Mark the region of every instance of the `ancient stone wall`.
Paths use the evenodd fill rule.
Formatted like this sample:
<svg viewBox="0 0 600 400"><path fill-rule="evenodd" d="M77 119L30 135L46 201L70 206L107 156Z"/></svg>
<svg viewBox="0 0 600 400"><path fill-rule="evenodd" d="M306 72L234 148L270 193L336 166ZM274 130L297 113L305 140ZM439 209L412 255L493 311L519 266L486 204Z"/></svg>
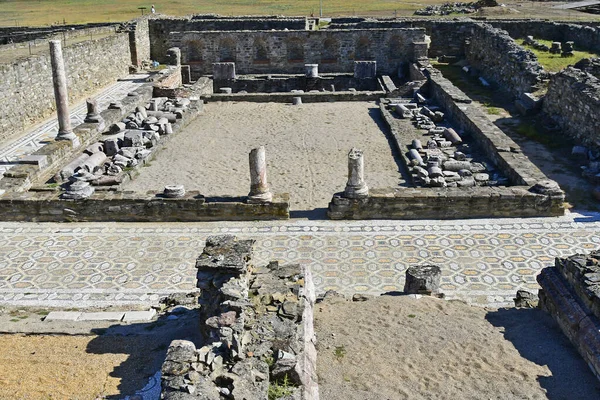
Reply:
<svg viewBox="0 0 600 400"><path fill-rule="evenodd" d="M0 65L0 74L3 78L0 84L0 141L17 136L33 123L51 114L55 108L54 96L49 53L29 57L11 64ZM79 43L63 48L63 52L68 81L69 97L71 103L127 74L131 59L127 32Z"/></svg>
<svg viewBox="0 0 600 400"><path fill-rule="evenodd" d="M152 44L152 59L161 61L170 46L166 44L171 32L195 31L220 31L285 30L304 30L306 27L306 18L296 18L276 17L224 18L216 16L210 16L200 15L196 16L165 18L154 18L149 21L149 28L150 40Z"/></svg>
<svg viewBox="0 0 600 400"><path fill-rule="evenodd" d="M472 66L478 69L485 78L497 84L506 90L517 96L523 93L535 91L540 81L543 68L533 53L518 45L506 32L485 24L473 25L473 32L465 46L466 58Z"/></svg>
<svg viewBox="0 0 600 400"><path fill-rule="evenodd" d="M597 27L589 26L589 24L582 25L571 23L563 23L539 20L529 20L523 21L514 20L510 21L490 21L489 24L495 27L506 31L514 38L524 38L527 36L531 36L542 39L562 42L571 41L575 41L575 47L595 51L600 51L600 31Z"/></svg>
<svg viewBox="0 0 600 400"><path fill-rule="evenodd" d="M134 21L134 27L130 30L129 35L131 54L131 65L140 66L143 61L150 60L150 42L148 18L140 18L135 20Z"/></svg>
<svg viewBox="0 0 600 400"><path fill-rule="evenodd" d="M429 57L438 57L443 55L460 56L464 56L464 40L472 33L472 26L476 23L468 19L458 21L452 20L412 19L369 20L335 19L326 29L380 29L403 28L424 28L427 34L431 39L428 53Z"/></svg>
<svg viewBox="0 0 600 400"><path fill-rule="evenodd" d="M600 270L598 263L600 256L596 250L589 255L578 254L565 258L555 258L555 267L550 267L543 269L536 279L542 288L539 293L540 307L551 315L557 322L563 332L569 339L581 355L596 377L600 379L600 310L599 306L598 285Z"/></svg>
<svg viewBox="0 0 600 400"><path fill-rule="evenodd" d="M26 45L28 41L42 39L47 39L52 36L60 35L60 39L69 39L79 37L106 33L107 32L114 32L118 24L114 23L92 23L83 25L65 25L46 27L12 27L0 28L0 45L11 45L20 46Z"/></svg>
<svg viewBox="0 0 600 400"><path fill-rule="evenodd" d="M354 60L377 60L377 73L395 75L401 65L426 55L421 53L425 45L425 30L417 28L412 29L397 29L297 31L194 32L190 31L170 33L165 47L179 47L182 52L182 64L190 64L193 78L205 74L212 74L212 64L216 62L235 62L237 73L245 74L258 73L305 73L305 63L319 64L319 72L354 72ZM157 59L164 59L164 54Z"/></svg>
<svg viewBox="0 0 600 400"><path fill-rule="evenodd" d="M543 101L543 111L554 119L566 134L576 139L579 143L596 148L600 147L600 116L598 112L600 108L600 79L590 74L569 66L568 68L552 76L548 87L548 91Z"/></svg>

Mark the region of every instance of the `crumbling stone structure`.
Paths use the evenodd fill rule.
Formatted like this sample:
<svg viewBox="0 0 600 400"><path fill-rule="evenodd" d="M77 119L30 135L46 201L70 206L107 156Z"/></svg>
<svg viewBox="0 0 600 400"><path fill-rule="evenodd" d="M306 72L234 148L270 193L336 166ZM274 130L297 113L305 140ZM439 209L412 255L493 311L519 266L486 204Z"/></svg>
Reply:
<svg viewBox="0 0 600 400"><path fill-rule="evenodd" d="M318 388L316 380L316 350L314 346L313 311L315 296L310 270L298 265L281 266L275 261L263 267L257 267L251 262L253 240L237 240L233 235L208 237L204 251L197 259L197 285L200 290L202 345L186 341L174 341L169 348L162 370L162 398L166 400L173 399L268 399L269 387L285 383L288 399L318 400Z"/></svg>
<svg viewBox="0 0 600 400"><path fill-rule="evenodd" d="M596 376L600 379L600 284L600 254L597 250L588 255L578 254L568 257L555 259L555 266L543 269L536 279L542 288L539 292L540 307L551 315L558 323L561 329L579 352Z"/></svg>

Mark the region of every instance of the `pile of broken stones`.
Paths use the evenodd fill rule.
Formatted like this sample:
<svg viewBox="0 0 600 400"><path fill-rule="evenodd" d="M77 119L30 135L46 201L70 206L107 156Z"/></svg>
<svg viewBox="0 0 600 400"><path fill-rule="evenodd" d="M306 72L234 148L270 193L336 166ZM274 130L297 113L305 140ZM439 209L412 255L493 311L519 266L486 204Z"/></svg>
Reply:
<svg viewBox="0 0 600 400"><path fill-rule="evenodd" d="M415 182L421 186L430 187L463 187L486 186L501 186L508 184L508 180L500 175L490 163L482 160L477 161L473 154L475 150L469 143L464 143L462 138L454 129L444 122L444 114L438 107L424 105L429 102L422 95L417 93L414 101L407 99L396 99L388 105L400 118L411 119L418 129L427 130L428 141L424 144L418 139L414 139L409 147L408 156L408 166Z"/></svg>
<svg viewBox="0 0 600 400"><path fill-rule="evenodd" d="M165 97L151 99L150 103L139 107L120 122L112 125L99 141L87 147L85 151L58 172L54 178L57 183L62 183L65 190L60 197L64 199L83 199L93 195L96 186L115 186L123 182L128 171L148 158L160 141L161 136L173 134L173 125L188 109L191 103L190 99L184 98L169 99ZM113 102L110 107L119 109L119 104Z"/></svg>
<svg viewBox="0 0 600 400"><path fill-rule="evenodd" d="M314 369L314 365L307 368L304 343L306 334L303 318L305 307L312 307L312 301L306 301L304 294L305 277L299 265L280 265L274 261L263 267L254 266L251 261L253 240L239 240L230 235L207 237L205 249L196 262L198 287L201 291L200 302L201 331L204 342L199 346L186 340L176 340L171 343L162 370L162 398L166 400L198 399L213 400L269 399L269 388L282 383L289 400L302 398L302 387L306 382L306 371Z"/></svg>

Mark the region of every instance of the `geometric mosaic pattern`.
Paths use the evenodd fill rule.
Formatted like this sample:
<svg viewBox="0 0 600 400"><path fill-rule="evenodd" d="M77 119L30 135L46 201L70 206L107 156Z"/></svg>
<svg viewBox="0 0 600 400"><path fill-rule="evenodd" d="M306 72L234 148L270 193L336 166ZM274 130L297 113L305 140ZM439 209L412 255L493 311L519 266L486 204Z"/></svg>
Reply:
<svg viewBox="0 0 600 400"><path fill-rule="evenodd" d="M153 304L164 294L194 290L194 262L209 234L229 233L256 240L254 260L258 265L273 260L311 265L318 293L332 288L345 294L402 291L407 266L428 263L439 265L443 271L442 288L449 298L460 298L476 304L499 305L510 304L517 289L537 290L536 276L542 268L553 264L555 257L591 251L600 247L600 224L597 214L570 214L564 217L553 218L441 221L309 221L305 220L213 223L45 223L0 223L0 304L73 307L137 304Z"/></svg>

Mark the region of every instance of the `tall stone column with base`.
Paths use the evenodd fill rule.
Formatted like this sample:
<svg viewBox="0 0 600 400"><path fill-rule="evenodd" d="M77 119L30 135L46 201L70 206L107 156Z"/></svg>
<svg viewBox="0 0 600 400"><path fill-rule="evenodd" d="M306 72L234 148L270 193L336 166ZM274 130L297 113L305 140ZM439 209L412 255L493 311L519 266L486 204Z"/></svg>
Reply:
<svg viewBox="0 0 600 400"><path fill-rule="evenodd" d="M251 189L248 198L248 203L255 203L272 202L272 194L269 185L267 181L266 162L265 149L263 145L250 151L249 155L249 160L251 183Z"/></svg>
<svg viewBox="0 0 600 400"><path fill-rule="evenodd" d="M364 165L363 152L353 147L348 154L348 180L344 192L344 197L349 198L363 198L368 196L369 192L368 187L364 180Z"/></svg>
<svg viewBox="0 0 600 400"><path fill-rule="evenodd" d="M53 81L59 128L59 130L55 140L70 140L75 148L80 145L79 139L73 132L70 121L70 115L68 107L68 97L66 73L63 58L61 44L60 40L50 40L50 50Z"/></svg>

